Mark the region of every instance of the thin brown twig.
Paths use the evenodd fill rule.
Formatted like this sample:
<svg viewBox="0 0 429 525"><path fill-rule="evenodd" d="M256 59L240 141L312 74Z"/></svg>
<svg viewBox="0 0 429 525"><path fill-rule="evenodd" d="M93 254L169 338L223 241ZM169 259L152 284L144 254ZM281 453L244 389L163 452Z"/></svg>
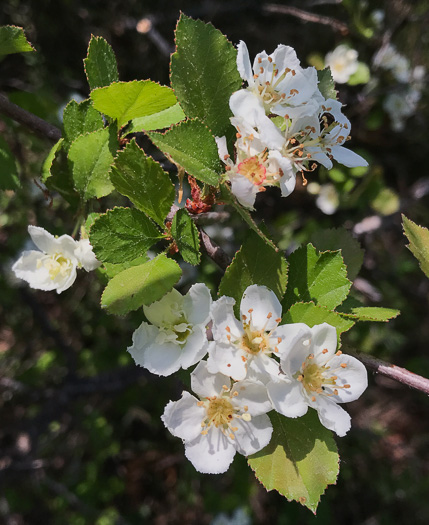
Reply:
<svg viewBox="0 0 429 525"><path fill-rule="evenodd" d="M0 113L10 118L23 125L41 137L50 139L56 142L61 138L61 131L55 126L45 121L32 113L27 111L8 100L6 96L0 93Z"/></svg>
<svg viewBox="0 0 429 525"><path fill-rule="evenodd" d="M222 270L226 270L231 263L231 259L228 254L207 235L204 230L200 229L202 244L205 250L208 255Z"/></svg>
<svg viewBox="0 0 429 525"><path fill-rule="evenodd" d="M327 16L309 12L292 6L286 6L275 4L268 4L262 7L264 12L271 13L279 13L293 16L307 22L319 23L325 25L331 26L334 30L338 30L342 35L348 34L349 30L348 26L345 23L333 18Z"/></svg>

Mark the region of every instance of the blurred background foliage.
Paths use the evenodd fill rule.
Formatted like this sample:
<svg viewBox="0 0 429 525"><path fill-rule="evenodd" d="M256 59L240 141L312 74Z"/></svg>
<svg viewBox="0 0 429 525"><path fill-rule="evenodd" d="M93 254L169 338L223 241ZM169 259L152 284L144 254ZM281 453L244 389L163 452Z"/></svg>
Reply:
<svg viewBox="0 0 429 525"><path fill-rule="evenodd" d="M370 375L370 387L362 398L349 406L354 420L351 433L338 441L342 461L339 480L322 499L317 516L274 493L265 493L240 455L225 476L199 476L184 456L182 444L165 430L159 416L168 400L179 398L184 384L177 378L157 378L134 366L126 350L143 314L137 311L124 318L105 315L98 306L104 277L81 272L75 285L61 296L33 290L13 278L10 267L28 241L27 224L37 224L56 234L73 232L74 218L67 204L57 195L48 196L35 184L51 144L0 115L0 132L17 158L21 189L0 193L0 522L9 525L211 524L374 524L429 524L429 402L426 396L383 378ZM263 49L270 53L280 42L294 47L303 64L322 64L325 54L344 42L359 52L359 60L370 68L370 80L360 84L338 84L339 96L352 123L352 148L367 158L370 168L317 170L286 199L281 199L278 190L267 191L257 198L255 217L264 220L272 238L287 254L326 228L344 226L355 234L365 251L364 264L352 292L367 304L400 308L402 315L388 324L361 323L343 338L344 347L358 349L428 376L429 284L407 247L401 228L400 211L422 226L429 226L429 175L427 166L428 96L424 81L417 109L405 119L402 130L395 130L382 102L397 85L390 73L373 67L373 57L382 46L392 42L412 67L429 64L429 1L420 0L308 0L275 4L253 0L156 1L120 0L1 0L0 24L22 25L38 53L7 56L0 61L0 90L11 100L57 126L61 124L62 109L71 97L87 98L88 90L82 63L91 34L104 36L116 50L121 80L150 78L167 85L176 22L180 11L213 23L235 44L246 40L251 56ZM247 228L233 215L223 223L207 224L206 231L231 255L238 249ZM222 273L209 258L204 258L200 276L191 266L184 266L181 291L197 280L204 280L215 293ZM98 212L122 202L112 195L97 202Z"/></svg>

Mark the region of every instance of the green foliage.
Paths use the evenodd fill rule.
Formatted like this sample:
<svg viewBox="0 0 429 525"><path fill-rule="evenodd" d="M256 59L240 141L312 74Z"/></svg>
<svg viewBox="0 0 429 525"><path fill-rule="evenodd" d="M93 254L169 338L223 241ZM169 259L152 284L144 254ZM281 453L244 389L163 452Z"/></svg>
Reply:
<svg viewBox="0 0 429 525"><path fill-rule="evenodd" d="M352 283L347 279L347 269L339 251L318 253L312 243L298 249L289 256L289 281L283 304L284 308L289 308L293 303L304 301L313 301L317 304L332 309L341 304L347 296Z"/></svg>
<svg viewBox="0 0 429 525"><path fill-rule="evenodd" d="M164 172L159 164L145 154L133 139L126 147L125 149L118 153L112 168L111 177L112 182L118 191L129 198L133 202L135 206L148 215L162 227L164 227L164 221L174 201L175 191L168 174Z"/></svg>
<svg viewBox="0 0 429 525"><path fill-rule="evenodd" d="M98 218L92 226L90 232L90 241L98 260L115 264L133 260L145 254L150 247L163 237L160 231L146 215L137 209L127 208L114 208Z"/></svg>
<svg viewBox="0 0 429 525"><path fill-rule="evenodd" d="M295 303L284 315L282 319L282 323L304 323L311 327L325 322L336 328L338 337L344 332L349 330L355 323L353 319L344 318L341 314L331 310L323 306L317 305L311 301L307 303Z"/></svg>
<svg viewBox="0 0 429 525"><path fill-rule="evenodd" d="M115 55L112 48L104 38L92 36L88 48L87 56L84 60L85 71L90 89L92 90L96 88L108 86L113 82L119 81L119 77Z"/></svg>
<svg viewBox="0 0 429 525"><path fill-rule="evenodd" d="M161 111L148 116L133 119L127 128L125 134L127 134L145 131L157 130L169 127L185 119L185 115L178 102L174 105Z"/></svg>
<svg viewBox="0 0 429 525"><path fill-rule="evenodd" d="M277 296L281 300L285 291L288 278L288 266L286 261L282 254L276 251L253 232L249 233L242 246L235 256L231 264L227 269L221 281L219 288L219 295L224 295L232 297L236 300L235 310L238 315L239 311L239 305L243 294L246 288L252 284L263 285L272 290Z"/></svg>
<svg viewBox="0 0 429 525"><path fill-rule="evenodd" d="M17 166L15 158L10 149L7 143L0 134L0 189L5 190L16 190L21 186L18 174Z"/></svg>
<svg viewBox="0 0 429 525"><path fill-rule="evenodd" d="M109 194L113 189L109 176L109 172L113 162L116 151L118 147L118 143L114 127L107 127L94 132L79 136L70 146L68 157L70 165L72 170L75 187L84 199L89 199L93 197L99 198Z"/></svg>
<svg viewBox="0 0 429 525"><path fill-rule="evenodd" d="M26 38L23 28L9 25L0 27L0 56L16 53L29 52L36 51Z"/></svg>
<svg viewBox="0 0 429 525"><path fill-rule="evenodd" d="M358 68L356 72L352 75L350 77L348 81L346 82L350 85L353 85L364 84L368 83L370 79L370 70L368 66L364 63L362 62L358 62Z"/></svg>
<svg viewBox="0 0 429 525"><path fill-rule="evenodd" d="M306 415L297 419L287 418L275 412L270 412L270 417L273 427L273 434L270 442L265 448L248 458L248 463L254 471L257 478L268 491L275 490L288 499L297 501L311 510L315 513L321 496L328 485L336 482L339 470L339 458L336 445L331 432L322 426L318 419L316 411L310 409Z"/></svg>
<svg viewBox="0 0 429 525"><path fill-rule="evenodd" d="M223 34L211 25L198 20L194 20L181 14L176 30L175 36L177 48L171 59L171 84L186 115L191 118L199 118L208 126L214 135L221 136L226 135L231 128L229 119L232 115L229 106L229 99L232 93L241 87L242 82L236 66L236 50Z"/></svg>
<svg viewBox="0 0 429 525"><path fill-rule="evenodd" d="M176 104L177 102L175 95L171 88L166 86L162 86L155 82L148 80L143 81L115 82L106 87L98 88L92 91L90 95L95 109L108 116L117 120L119 129L129 121L140 117L144 117L158 113Z"/></svg>
<svg viewBox="0 0 429 525"><path fill-rule="evenodd" d="M429 277L429 230L426 228L418 225L409 219L404 215L402 215L404 233L410 242L407 246L420 263L420 267L427 277Z"/></svg>
<svg viewBox="0 0 429 525"><path fill-rule="evenodd" d="M201 122L197 120L188 120L174 126L164 133L150 132L148 135L156 146L168 156L177 164L181 166L191 175L205 183L215 186L219 184L219 175L224 171L220 160L216 143L214 137L206 126Z"/></svg>
<svg viewBox="0 0 429 525"><path fill-rule="evenodd" d="M337 100L337 92L335 88L335 83L332 76L330 68L326 67L325 69L317 71L318 78L319 82L318 87L322 95L326 99L332 99Z"/></svg>
<svg viewBox="0 0 429 525"><path fill-rule="evenodd" d="M182 208L176 212L173 219L171 229L171 233L184 260L193 265L198 265L201 259L199 233L197 228L185 208Z"/></svg>
<svg viewBox="0 0 429 525"><path fill-rule="evenodd" d="M110 280L102 295L101 304L102 308L106 308L109 313L123 315L144 305L148 305L159 300L169 291L179 279L181 275L180 267L172 260L167 258L165 254L160 254L155 258L141 265L131 267L118 274Z"/></svg>
<svg viewBox="0 0 429 525"><path fill-rule="evenodd" d="M351 280L355 279L358 274L363 262L364 251L361 247L359 242L352 236L351 232L343 228L331 228L333 229L317 231L311 236L310 240L314 247L320 252L331 250L341 250L341 254L347 267L348 278Z"/></svg>
<svg viewBox="0 0 429 525"><path fill-rule="evenodd" d="M359 321L387 322L391 319L396 318L400 313L400 311L395 309L380 307L353 307L348 312L338 311L342 316Z"/></svg>
<svg viewBox="0 0 429 525"><path fill-rule="evenodd" d="M100 113L94 109L90 100L86 100L82 102L78 103L74 100L71 100L63 111L63 124L65 145L68 149L72 142L78 138L78 136L96 131L104 127L103 119Z"/></svg>

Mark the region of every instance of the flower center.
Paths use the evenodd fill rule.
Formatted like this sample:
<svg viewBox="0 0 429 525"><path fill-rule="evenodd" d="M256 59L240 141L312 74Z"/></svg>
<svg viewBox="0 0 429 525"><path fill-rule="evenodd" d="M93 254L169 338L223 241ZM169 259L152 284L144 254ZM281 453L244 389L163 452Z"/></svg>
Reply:
<svg viewBox="0 0 429 525"><path fill-rule="evenodd" d="M166 342L170 342L181 345L185 343L188 337L192 332L192 325L186 322L186 319L182 318L181 321L174 325L166 326L159 326L159 332L156 338L156 342L160 344L164 344Z"/></svg>
<svg viewBox="0 0 429 525"><path fill-rule="evenodd" d="M207 417L206 421L209 426L212 422L216 427L223 426L228 426L233 417L235 410L230 401L230 400L224 397L216 397L210 401L207 410Z"/></svg>
<svg viewBox="0 0 429 525"><path fill-rule="evenodd" d="M261 162L258 156L254 156L245 160L238 164L237 168L239 173L247 178L251 182L257 186L261 185L266 179L266 168Z"/></svg>
<svg viewBox="0 0 429 525"><path fill-rule="evenodd" d="M266 352L269 347L268 334L264 331L258 331L252 330L250 324L243 324L244 332L244 336L242 337L241 344L242 349L251 354L257 354L260 352Z"/></svg>
<svg viewBox="0 0 429 525"><path fill-rule="evenodd" d="M58 254L48 255L39 260L37 266L38 268L42 265L47 269L51 280L55 280L59 274L62 277L66 277L70 272L72 268L72 262L61 254L56 253Z"/></svg>

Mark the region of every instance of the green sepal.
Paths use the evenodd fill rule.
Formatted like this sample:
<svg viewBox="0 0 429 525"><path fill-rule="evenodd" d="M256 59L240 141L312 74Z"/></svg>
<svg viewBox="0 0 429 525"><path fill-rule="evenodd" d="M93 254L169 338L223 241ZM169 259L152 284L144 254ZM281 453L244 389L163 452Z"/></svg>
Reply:
<svg viewBox="0 0 429 525"><path fill-rule="evenodd" d="M192 219L185 208L180 208L174 216L171 227L171 233L184 260L185 261L195 266L199 264L201 259L199 232Z"/></svg>

